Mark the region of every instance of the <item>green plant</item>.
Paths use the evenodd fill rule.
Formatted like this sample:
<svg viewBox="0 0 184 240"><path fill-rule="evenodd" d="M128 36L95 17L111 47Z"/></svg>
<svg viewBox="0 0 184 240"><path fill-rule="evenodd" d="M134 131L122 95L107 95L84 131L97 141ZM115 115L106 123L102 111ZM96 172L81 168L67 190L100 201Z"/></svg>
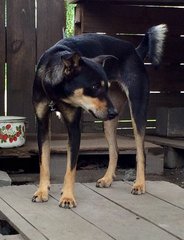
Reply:
<svg viewBox="0 0 184 240"><path fill-rule="evenodd" d="M66 14L66 28L65 33L66 37L70 37L74 35L74 12L75 6L74 4L70 4L66 1L65 0Z"/></svg>

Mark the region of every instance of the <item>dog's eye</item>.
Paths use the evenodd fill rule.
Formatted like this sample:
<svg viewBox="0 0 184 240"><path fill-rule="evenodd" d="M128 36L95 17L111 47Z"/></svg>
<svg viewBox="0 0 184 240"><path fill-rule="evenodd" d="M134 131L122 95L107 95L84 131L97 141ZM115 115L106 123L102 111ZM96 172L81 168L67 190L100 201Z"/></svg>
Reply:
<svg viewBox="0 0 184 240"><path fill-rule="evenodd" d="M98 89L99 88L95 85L93 85L92 88L94 90Z"/></svg>
<svg viewBox="0 0 184 240"><path fill-rule="evenodd" d="M100 88L102 86L99 84L94 84L92 87L93 90L96 90Z"/></svg>

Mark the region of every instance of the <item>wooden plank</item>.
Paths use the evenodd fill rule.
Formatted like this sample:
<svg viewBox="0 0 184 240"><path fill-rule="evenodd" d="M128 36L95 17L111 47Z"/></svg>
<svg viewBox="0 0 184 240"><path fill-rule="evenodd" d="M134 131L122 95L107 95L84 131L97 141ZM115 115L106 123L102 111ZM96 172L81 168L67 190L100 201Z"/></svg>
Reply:
<svg viewBox="0 0 184 240"><path fill-rule="evenodd" d="M5 82L4 84L5 76L4 78L5 72L4 73L5 63L5 2L6 1L2 0L0 2L0 44L1 42L0 47L0 115L4 115L4 92Z"/></svg>
<svg viewBox="0 0 184 240"><path fill-rule="evenodd" d="M97 4L91 3L81 5L82 13L83 16L82 21L82 32L94 32L117 33L138 33L136 34L144 33L150 27L157 24L164 23L168 24L169 29L172 34L183 34L183 23L179 20L182 19L184 14L183 9L177 8L167 7L169 8L162 7L128 6L123 6L120 4L113 4L107 3L105 4L101 2Z"/></svg>
<svg viewBox="0 0 184 240"><path fill-rule="evenodd" d="M0 197L0 209L1 213L3 213L5 217L13 228L15 228L17 231L18 232L27 239L30 240L35 239L44 240L48 239L27 221L18 213L16 207L15 208L10 206L9 204ZM3 188L0 189L3 190Z"/></svg>
<svg viewBox="0 0 184 240"><path fill-rule="evenodd" d="M111 200L126 209L128 209L132 212L154 224L163 230L171 234L179 239L184 239L184 233L183 229L184 219L183 220L184 209L179 208L167 202L161 200L155 196L148 194L149 193L139 196L137 196L130 194L131 188L129 184L121 182L114 182L111 189L101 189L95 188L94 184L86 184L89 188L110 200ZM120 198L119 194L120 192L124 192L123 193Z"/></svg>
<svg viewBox="0 0 184 240"><path fill-rule="evenodd" d="M156 91L175 92L179 92L184 90L184 66L174 65L167 66L161 65L158 70L155 70L152 66L148 66L146 67L150 78L150 90L152 91Z"/></svg>
<svg viewBox="0 0 184 240"><path fill-rule="evenodd" d="M180 149L184 149L184 145L183 138L178 138L180 139L174 138L175 139L170 138L155 136L146 136L146 140L155 144L162 145L160 146L164 146Z"/></svg>
<svg viewBox="0 0 184 240"><path fill-rule="evenodd" d="M32 106L32 85L34 77L35 67L35 2L31 0L16 0L12 1L7 1L7 7L8 11L7 20L8 23L7 28L7 55L8 77L8 115L17 115L24 116L27 118L29 125L29 132L33 131L35 127L34 125L35 121Z"/></svg>
<svg viewBox="0 0 184 240"><path fill-rule="evenodd" d="M31 200L32 195L36 189L36 187L32 185L27 185L23 186L15 186L8 188L1 188L1 198L8 204L13 208L28 222L43 235L44 235L46 239L53 240L64 240L73 239L77 240L86 239L93 240L95 235L95 240L108 240L113 239L105 233L99 228L95 226L83 219L77 214L73 211L63 209L58 207L58 201L52 197L50 197L48 202L40 204L38 203L32 203ZM39 238L31 238L31 240L36 239L41 239ZM21 231L24 231L23 227Z"/></svg>
<svg viewBox="0 0 184 240"><path fill-rule="evenodd" d="M164 46L164 48L162 60L161 62L162 64L169 63L175 64L184 62L184 57L182 53L184 52L184 38L179 36L171 36L168 32ZM112 36L114 36L114 37L131 42L135 47L137 47L143 38L143 36L134 35L119 34L121 35L117 34ZM146 62L150 62L147 58L145 61ZM175 51L173 51L173 46L175 47Z"/></svg>
<svg viewBox="0 0 184 240"><path fill-rule="evenodd" d="M74 18L75 23L74 32L75 30L75 35L81 34L82 33L81 30L81 20L82 18L81 13L81 9L79 5L78 4L75 8L75 15L74 13L75 17L74 15L75 20Z"/></svg>
<svg viewBox="0 0 184 240"><path fill-rule="evenodd" d="M144 220L142 217L137 220L137 215L127 209L124 209L112 202L90 190L90 189L80 184L76 184L75 186L78 205L76 209L73 209L73 211L84 219L101 229L104 233L105 232L114 239L118 240L122 240L122 236L125 236L126 239L132 240L137 239L137 240L146 239L155 239L159 240L168 239L177 239L169 234L163 231L149 222ZM60 189L58 185L52 185L51 194L54 198L59 199ZM121 195L121 192L118 193ZM95 183L92 184L95 185Z"/></svg>
<svg viewBox="0 0 184 240"><path fill-rule="evenodd" d="M37 3L37 61L43 53L47 49L53 45L63 37L63 28L65 28L65 10L64 1L58 0L52 0L54 1L46 0L38 0ZM57 133L61 131L62 132L66 132L66 128L57 120L55 116L52 116L52 132Z"/></svg>
<svg viewBox="0 0 184 240"><path fill-rule="evenodd" d="M154 93L150 94L150 99L148 109L148 119L154 119L156 118L157 108L160 107L184 107L184 94L176 93Z"/></svg>
<svg viewBox="0 0 184 240"><path fill-rule="evenodd" d="M53 1L47 0L38 0L37 3L37 60L38 60L45 50L49 48L63 37L63 28L65 28L65 12L64 1L58 0L51 0Z"/></svg>
<svg viewBox="0 0 184 240"><path fill-rule="evenodd" d="M184 200L183 202L184 196L184 190L180 187L175 184L170 183L163 181L159 181L159 184L157 181L151 182L148 181L147 186L147 192L152 194L157 197L178 207L184 209ZM184 143L183 146L184 148Z"/></svg>
<svg viewBox="0 0 184 240"><path fill-rule="evenodd" d="M105 138L104 134L98 132L98 134L94 133L82 133L81 139L80 152L81 153L92 152L96 151L94 152L100 151L98 152L108 151L108 145ZM0 149L0 156L5 157L28 158L35 154L38 154L38 148L37 143L38 142L34 141L29 140L31 141L27 141L26 145L19 148L4 149ZM53 136L55 137L51 142L51 153L54 154L65 154L67 150L68 137L66 134L58 135L60 134ZM135 148L135 144L134 139L127 137L118 135L117 138L118 144L120 151L133 150L134 152ZM145 142L145 149L155 148L159 147L155 145L147 142L146 144Z"/></svg>
<svg viewBox="0 0 184 240"><path fill-rule="evenodd" d="M153 5L157 5L158 3L159 7L161 5L171 5L175 6L184 5L184 1L182 0L177 0L177 2L173 0L145 0L147 1L143 0L106 0L106 2L111 2L116 3L116 2L118 3L131 5L131 4L135 5L133 4ZM85 0L66 0L70 3L81 3L85 2ZM88 0L88 4L90 2L97 2L97 0ZM104 0L98 0L98 2L104 2Z"/></svg>

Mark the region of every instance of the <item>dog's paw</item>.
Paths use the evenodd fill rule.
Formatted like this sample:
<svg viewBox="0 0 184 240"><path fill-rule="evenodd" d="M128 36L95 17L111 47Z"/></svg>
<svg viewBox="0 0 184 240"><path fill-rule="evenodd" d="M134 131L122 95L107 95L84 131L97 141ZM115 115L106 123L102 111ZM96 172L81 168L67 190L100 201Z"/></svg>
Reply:
<svg viewBox="0 0 184 240"><path fill-rule="evenodd" d="M74 197L75 196L70 195L72 196L66 196L65 197L64 192L60 199L59 203L59 207L70 209L71 208L75 208L77 206L76 201Z"/></svg>
<svg viewBox="0 0 184 240"><path fill-rule="evenodd" d="M131 193L134 195L138 195L146 193L145 192L145 183L134 183L134 184L132 188Z"/></svg>
<svg viewBox="0 0 184 240"><path fill-rule="evenodd" d="M47 202L48 200L48 195L49 197L48 190L44 190L38 189L35 193L32 198L32 202Z"/></svg>
<svg viewBox="0 0 184 240"><path fill-rule="evenodd" d="M96 187L102 188L106 188L110 187L113 181L113 178L111 177L104 177L100 179L96 182Z"/></svg>

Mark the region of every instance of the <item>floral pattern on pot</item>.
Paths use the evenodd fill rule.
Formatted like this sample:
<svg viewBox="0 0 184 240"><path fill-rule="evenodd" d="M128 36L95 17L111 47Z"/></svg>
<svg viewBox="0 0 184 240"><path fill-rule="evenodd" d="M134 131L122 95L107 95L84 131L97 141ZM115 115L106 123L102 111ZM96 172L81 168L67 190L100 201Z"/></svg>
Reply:
<svg viewBox="0 0 184 240"><path fill-rule="evenodd" d="M20 140L22 140L26 137L24 137L25 129L24 124L23 126L21 125L16 126L16 128L13 128L11 124L10 123L6 124L7 125L1 127L0 130L0 142L2 143L11 142L9 143L16 142L20 137Z"/></svg>

